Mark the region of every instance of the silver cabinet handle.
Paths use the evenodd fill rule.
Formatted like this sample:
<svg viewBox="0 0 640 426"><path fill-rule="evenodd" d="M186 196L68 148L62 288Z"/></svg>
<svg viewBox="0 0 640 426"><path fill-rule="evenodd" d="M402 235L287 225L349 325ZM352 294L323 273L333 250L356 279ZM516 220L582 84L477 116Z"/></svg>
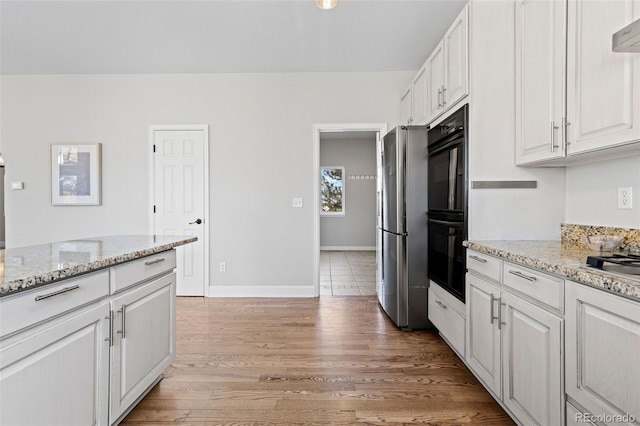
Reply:
<svg viewBox="0 0 640 426"><path fill-rule="evenodd" d="M436 300L435 303L438 304L441 308L445 309L449 308L446 305L439 300Z"/></svg>
<svg viewBox="0 0 640 426"><path fill-rule="evenodd" d="M105 317L105 319L109 320L109 336L104 340L109 342L109 346L113 346L113 312L111 309L109 312L109 316Z"/></svg>
<svg viewBox="0 0 640 426"><path fill-rule="evenodd" d="M558 146L559 145L556 145L555 131L560 128L557 125L556 127L555 121L552 121L551 124L551 152L553 153Z"/></svg>
<svg viewBox="0 0 640 426"><path fill-rule="evenodd" d="M123 304L121 309L116 312L122 313L121 314L121 330L117 331L117 333L122 335L122 339L126 338L125 330L126 324L126 305Z"/></svg>
<svg viewBox="0 0 640 426"><path fill-rule="evenodd" d="M568 137L569 133L568 126L572 125L570 124L572 123L568 121L566 117L564 119L563 117L564 136L564 141L565 149L570 143Z"/></svg>
<svg viewBox="0 0 640 426"><path fill-rule="evenodd" d="M493 321L499 318L494 315L495 314L494 309L494 303L495 301L499 301L499 298L495 298L493 294L490 294L490 323L492 324L495 322Z"/></svg>
<svg viewBox="0 0 640 426"><path fill-rule="evenodd" d="M165 258L161 258L151 261L144 262L146 263L144 264L148 266L151 265L165 261Z"/></svg>
<svg viewBox="0 0 640 426"><path fill-rule="evenodd" d="M522 273L518 271L508 270L509 273L519 277L525 279L529 281L537 281L537 278L534 276L529 276Z"/></svg>
<svg viewBox="0 0 640 426"><path fill-rule="evenodd" d="M487 260L473 255L468 256L472 259L477 261L481 263L487 263Z"/></svg>
<svg viewBox="0 0 640 426"><path fill-rule="evenodd" d="M66 287L56 291L43 295L39 295L35 297L35 301L39 301L45 299L58 295L74 290L79 288L79 285L73 285L75 286Z"/></svg>
<svg viewBox="0 0 640 426"><path fill-rule="evenodd" d="M502 325L506 325L506 323L502 321L502 306L506 306L506 304L501 302L501 297L499 298L497 298L498 304L498 315L497 319L498 323L498 329L500 330L502 329Z"/></svg>
<svg viewBox="0 0 640 426"><path fill-rule="evenodd" d="M442 91L441 88L438 88L438 109L442 107L441 98Z"/></svg>
<svg viewBox="0 0 640 426"><path fill-rule="evenodd" d="M445 94L446 88L443 84L442 89L442 104L443 108L445 107L446 103Z"/></svg>

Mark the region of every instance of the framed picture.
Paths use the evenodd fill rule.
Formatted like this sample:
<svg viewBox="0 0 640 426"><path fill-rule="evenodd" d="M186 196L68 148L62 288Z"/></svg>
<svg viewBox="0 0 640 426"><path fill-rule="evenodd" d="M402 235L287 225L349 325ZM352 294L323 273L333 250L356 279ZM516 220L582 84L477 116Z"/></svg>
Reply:
<svg viewBox="0 0 640 426"><path fill-rule="evenodd" d="M52 205L101 205L101 143L92 143L90 144L51 144L51 199Z"/></svg>

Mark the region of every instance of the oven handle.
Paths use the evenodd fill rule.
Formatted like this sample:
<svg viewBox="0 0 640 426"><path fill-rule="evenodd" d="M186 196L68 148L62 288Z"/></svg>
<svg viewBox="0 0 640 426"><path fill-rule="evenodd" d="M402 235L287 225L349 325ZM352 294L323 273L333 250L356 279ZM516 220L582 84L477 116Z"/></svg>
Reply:
<svg viewBox="0 0 640 426"><path fill-rule="evenodd" d="M461 227L463 224L463 222L452 221L448 221L433 219L428 219L428 221L433 223L438 224L452 226Z"/></svg>

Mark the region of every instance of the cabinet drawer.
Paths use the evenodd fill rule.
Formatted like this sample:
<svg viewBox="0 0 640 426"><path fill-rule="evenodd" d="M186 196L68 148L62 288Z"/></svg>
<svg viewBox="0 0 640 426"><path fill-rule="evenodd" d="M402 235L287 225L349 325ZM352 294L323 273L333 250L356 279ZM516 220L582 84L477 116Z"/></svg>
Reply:
<svg viewBox="0 0 640 426"><path fill-rule="evenodd" d="M111 283L111 292L115 293L131 286L137 283L173 270L176 266L176 259L175 250L170 250L121 264L112 267L110 279Z"/></svg>
<svg viewBox="0 0 640 426"><path fill-rule="evenodd" d="M503 268L503 283L505 286L515 290L557 310L562 312L564 309L564 280L544 274L534 270L516 265L505 261Z"/></svg>
<svg viewBox="0 0 640 426"><path fill-rule="evenodd" d="M502 261L498 258L467 249L467 268L471 271L481 274L497 282L500 282L501 274L501 267Z"/></svg>
<svg viewBox="0 0 640 426"><path fill-rule="evenodd" d="M464 357L465 327L465 317L455 309L456 307L455 298L440 288L435 284L431 283L429 288L428 315L429 319L435 326L446 341L461 357Z"/></svg>
<svg viewBox="0 0 640 426"><path fill-rule="evenodd" d="M0 337L4 337L75 309L107 296L109 292L109 271L105 270L89 274L76 278L71 278L11 296L0 298Z"/></svg>

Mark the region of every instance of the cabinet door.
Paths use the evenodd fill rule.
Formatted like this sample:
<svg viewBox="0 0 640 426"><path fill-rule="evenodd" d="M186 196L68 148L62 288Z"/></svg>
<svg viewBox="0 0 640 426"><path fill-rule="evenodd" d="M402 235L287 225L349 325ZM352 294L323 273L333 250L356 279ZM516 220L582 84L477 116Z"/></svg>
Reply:
<svg viewBox="0 0 640 426"><path fill-rule="evenodd" d="M443 92L443 104L445 109L447 109L468 94L468 37L467 24L468 20L467 16L468 6L465 7L444 36L444 50L445 54Z"/></svg>
<svg viewBox="0 0 640 426"><path fill-rule="evenodd" d="M516 3L516 160L516 164L522 165L564 156L563 129L563 118L565 114L565 37L566 3L562 1L541 1L521 0Z"/></svg>
<svg viewBox="0 0 640 426"><path fill-rule="evenodd" d="M640 365L638 358L640 351L640 303L572 282L567 282L566 305L566 337L565 341L566 357L565 367L566 381L566 394L595 416L605 416L613 419L622 416L617 424L632 424L627 420L630 416L640 419Z"/></svg>
<svg viewBox="0 0 640 426"><path fill-rule="evenodd" d="M569 1L568 32L569 37L567 102L569 126L568 151L569 155L627 143L631 141L640 139L640 57L636 54L612 52L611 35L640 17L640 0L612 0L610 1Z"/></svg>
<svg viewBox="0 0 640 426"><path fill-rule="evenodd" d="M112 424L156 380L175 357L175 273L161 278L133 289L112 301L112 308L115 313L114 319L115 337L112 351L110 406L110 420Z"/></svg>
<svg viewBox="0 0 640 426"><path fill-rule="evenodd" d="M427 75L427 112L427 122L430 122L443 112L443 90L444 78L443 74L444 70L444 46L443 41L439 44L428 58L426 63Z"/></svg>
<svg viewBox="0 0 640 426"><path fill-rule="evenodd" d="M562 384L562 346L561 319L509 293L503 292L501 301L504 305L502 315L502 349L503 371L503 402L523 424L544 425L561 425L564 415Z"/></svg>
<svg viewBox="0 0 640 426"><path fill-rule="evenodd" d="M496 319L499 305L500 289L470 274L466 274L467 287L466 302L466 340L467 340L465 357L468 365L484 383L497 397L501 399L501 353L500 349L501 341L500 331Z"/></svg>
<svg viewBox="0 0 640 426"><path fill-rule="evenodd" d="M0 351L0 425L108 425L108 382L109 360L108 323L105 319L109 313L108 302L89 309L71 313L51 324L46 324L34 332L24 332L28 335L22 340L18 337L13 344Z"/></svg>
<svg viewBox="0 0 640 426"><path fill-rule="evenodd" d="M407 124L411 124L412 120L412 95L411 86L409 86L402 95L400 100L401 104L401 123Z"/></svg>
<svg viewBox="0 0 640 426"><path fill-rule="evenodd" d="M412 97L412 124L420 125L421 124L426 124L427 120L426 113L426 85L427 73L425 64L419 71L412 81L411 89Z"/></svg>

